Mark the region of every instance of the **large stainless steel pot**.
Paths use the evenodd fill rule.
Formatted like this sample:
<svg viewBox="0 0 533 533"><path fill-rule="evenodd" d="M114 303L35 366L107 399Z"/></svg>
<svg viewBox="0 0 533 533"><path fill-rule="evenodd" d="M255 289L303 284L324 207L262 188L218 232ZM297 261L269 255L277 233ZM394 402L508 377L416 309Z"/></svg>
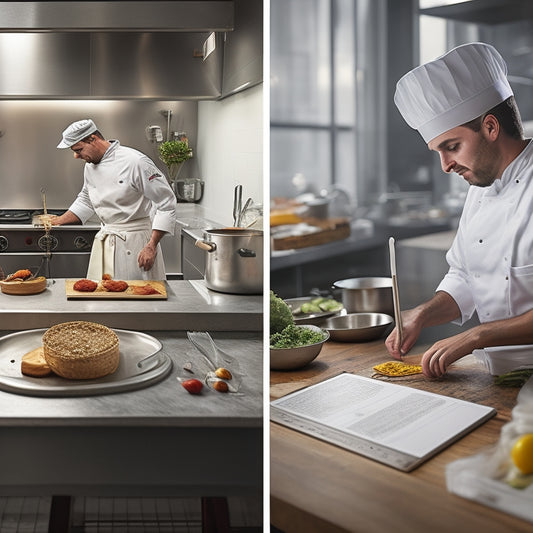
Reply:
<svg viewBox="0 0 533 533"><path fill-rule="evenodd" d="M196 241L196 246L206 251L207 255L205 269L205 280L208 288L219 292L235 294L261 294L263 287L263 232L258 230L231 228L226 229L214 229L204 230L204 238Z"/></svg>
<svg viewBox="0 0 533 533"><path fill-rule="evenodd" d="M347 313L384 313L388 315L394 315L393 299L392 292L392 278L380 277L364 277L360 278L353 278L337 281L333 283L334 288L338 288L342 289L342 301Z"/></svg>

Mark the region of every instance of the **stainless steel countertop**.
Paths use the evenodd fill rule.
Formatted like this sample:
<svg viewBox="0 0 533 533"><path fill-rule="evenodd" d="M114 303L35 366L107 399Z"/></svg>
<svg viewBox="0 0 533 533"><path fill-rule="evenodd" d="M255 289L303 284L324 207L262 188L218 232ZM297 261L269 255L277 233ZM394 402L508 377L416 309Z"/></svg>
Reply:
<svg viewBox="0 0 533 533"><path fill-rule="evenodd" d="M47 427L68 426L101 427L248 428L260 428L262 424L262 383L263 373L262 368L263 352L261 335L251 333L213 333L212 337L220 348L238 358L241 371L245 374L238 393L220 393L207 388L199 395L191 395L178 383L177 376L202 378L202 376L190 374L182 368L185 363L202 357L184 333L166 332L147 332L161 341L165 353L172 359L173 367L170 375L155 385L134 391L95 396L56 398L33 397L0 391L0 427Z"/></svg>
<svg viewBox="0 0 533 533"><path fill-rule="evenodd" d="M60 322L72 320L97 321L110 327L143 331L149 330L198 331L261 331L263 324L263 307L261 295L239 295L216 292L207 288L204 280L167 280L167 300L66 300L65 279L51 279L45 292L35 295L17 296L0 293L0 330L22 330L49 327Z"/></svg>

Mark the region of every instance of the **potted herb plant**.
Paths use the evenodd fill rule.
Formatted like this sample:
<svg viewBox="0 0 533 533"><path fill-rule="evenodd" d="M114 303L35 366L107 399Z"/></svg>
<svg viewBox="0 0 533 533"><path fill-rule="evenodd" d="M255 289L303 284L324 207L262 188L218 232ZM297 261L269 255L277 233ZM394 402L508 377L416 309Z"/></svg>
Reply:
<svg viewBox="0 0 533 533"><path fill-rule="evenodd" d="M185 162L193 157L193 153L192 148L190 148L187 141L179 140L169 140L160 144L158 148L159 154L159 158L164 162L168 169L168 177L171 184L176 181L178 177L184 162Z"/></svg>

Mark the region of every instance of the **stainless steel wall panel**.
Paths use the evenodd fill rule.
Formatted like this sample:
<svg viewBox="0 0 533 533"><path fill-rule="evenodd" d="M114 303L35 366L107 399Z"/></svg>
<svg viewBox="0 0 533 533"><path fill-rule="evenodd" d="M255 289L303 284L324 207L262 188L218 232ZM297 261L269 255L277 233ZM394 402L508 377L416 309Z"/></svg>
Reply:
<svg viewBox="0 0 533 533"><path fill-rule="evenodd" d="M86 34L63 33L45 34L34 33L16 34L0 34L0 94L4 97L33 97L43 95L53 95L67 97L73 97L79 95L88 95L90 86L90 55L90 36Z"/></svg>
<svg viewBox="0 0 533 533"><path fill-rule="evenodd" d="M0 101L0 129L4 134L0 139L0 209L33 209L42 208L41 186L46 190L47 207L51 209L68 208L83 185L83 161L74 159L71 150L60 150L56 147L61 138L61 132L73 121L85 118L93 118L104 136L109 139L118 139L124 145L138 149L148 155L165 174L167 168L158 158L156 145L148 141L144 128L150 125L159 125L166 136L167 120L161 111L171 110L171 131L186 131L193 150L197 147L197 136L198 104L194 101L140 101L110 100L100 101L78 100L36 100ZM188 161L182 172L182 177L195 177L199 175L197 157Z"/></svg>
<svg viewBox="0 0 533 533"><path fill-rule="evenodd" d="M113 97L130 98L203 98L216 99L221 95L222 72L222 47L218 46L205 62L200 55L203 45L210 33L93 33L91 37L91 96L101 98Z"/></svg>

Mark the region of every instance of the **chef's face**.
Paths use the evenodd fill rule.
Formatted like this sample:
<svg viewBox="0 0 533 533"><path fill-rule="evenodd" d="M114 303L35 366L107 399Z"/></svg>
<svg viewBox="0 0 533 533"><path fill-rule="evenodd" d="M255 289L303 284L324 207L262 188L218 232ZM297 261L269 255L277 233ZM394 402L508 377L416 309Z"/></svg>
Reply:
<svg viewBox="0 0 533 533"><path fill-rule="evenodd" d="M428 143L428 148L439 153L442 169L447 173L455 172L465 179L469 184L483 187L490 186L500 174L499 164L493 146L487 136L483 127L477 132L465 126L459 126L440 135Z"/></svg>
<svg viewBox="0 0 533 533"><path fill-rule="evenodd" d="M96 164L100 162L102 155L101 150L94 141L97 139L93 136L90 136L87 140L83 140L77 143L70 148L74 153L74 158L78 159L82 159L88 163L92 163Z"/></svg>

